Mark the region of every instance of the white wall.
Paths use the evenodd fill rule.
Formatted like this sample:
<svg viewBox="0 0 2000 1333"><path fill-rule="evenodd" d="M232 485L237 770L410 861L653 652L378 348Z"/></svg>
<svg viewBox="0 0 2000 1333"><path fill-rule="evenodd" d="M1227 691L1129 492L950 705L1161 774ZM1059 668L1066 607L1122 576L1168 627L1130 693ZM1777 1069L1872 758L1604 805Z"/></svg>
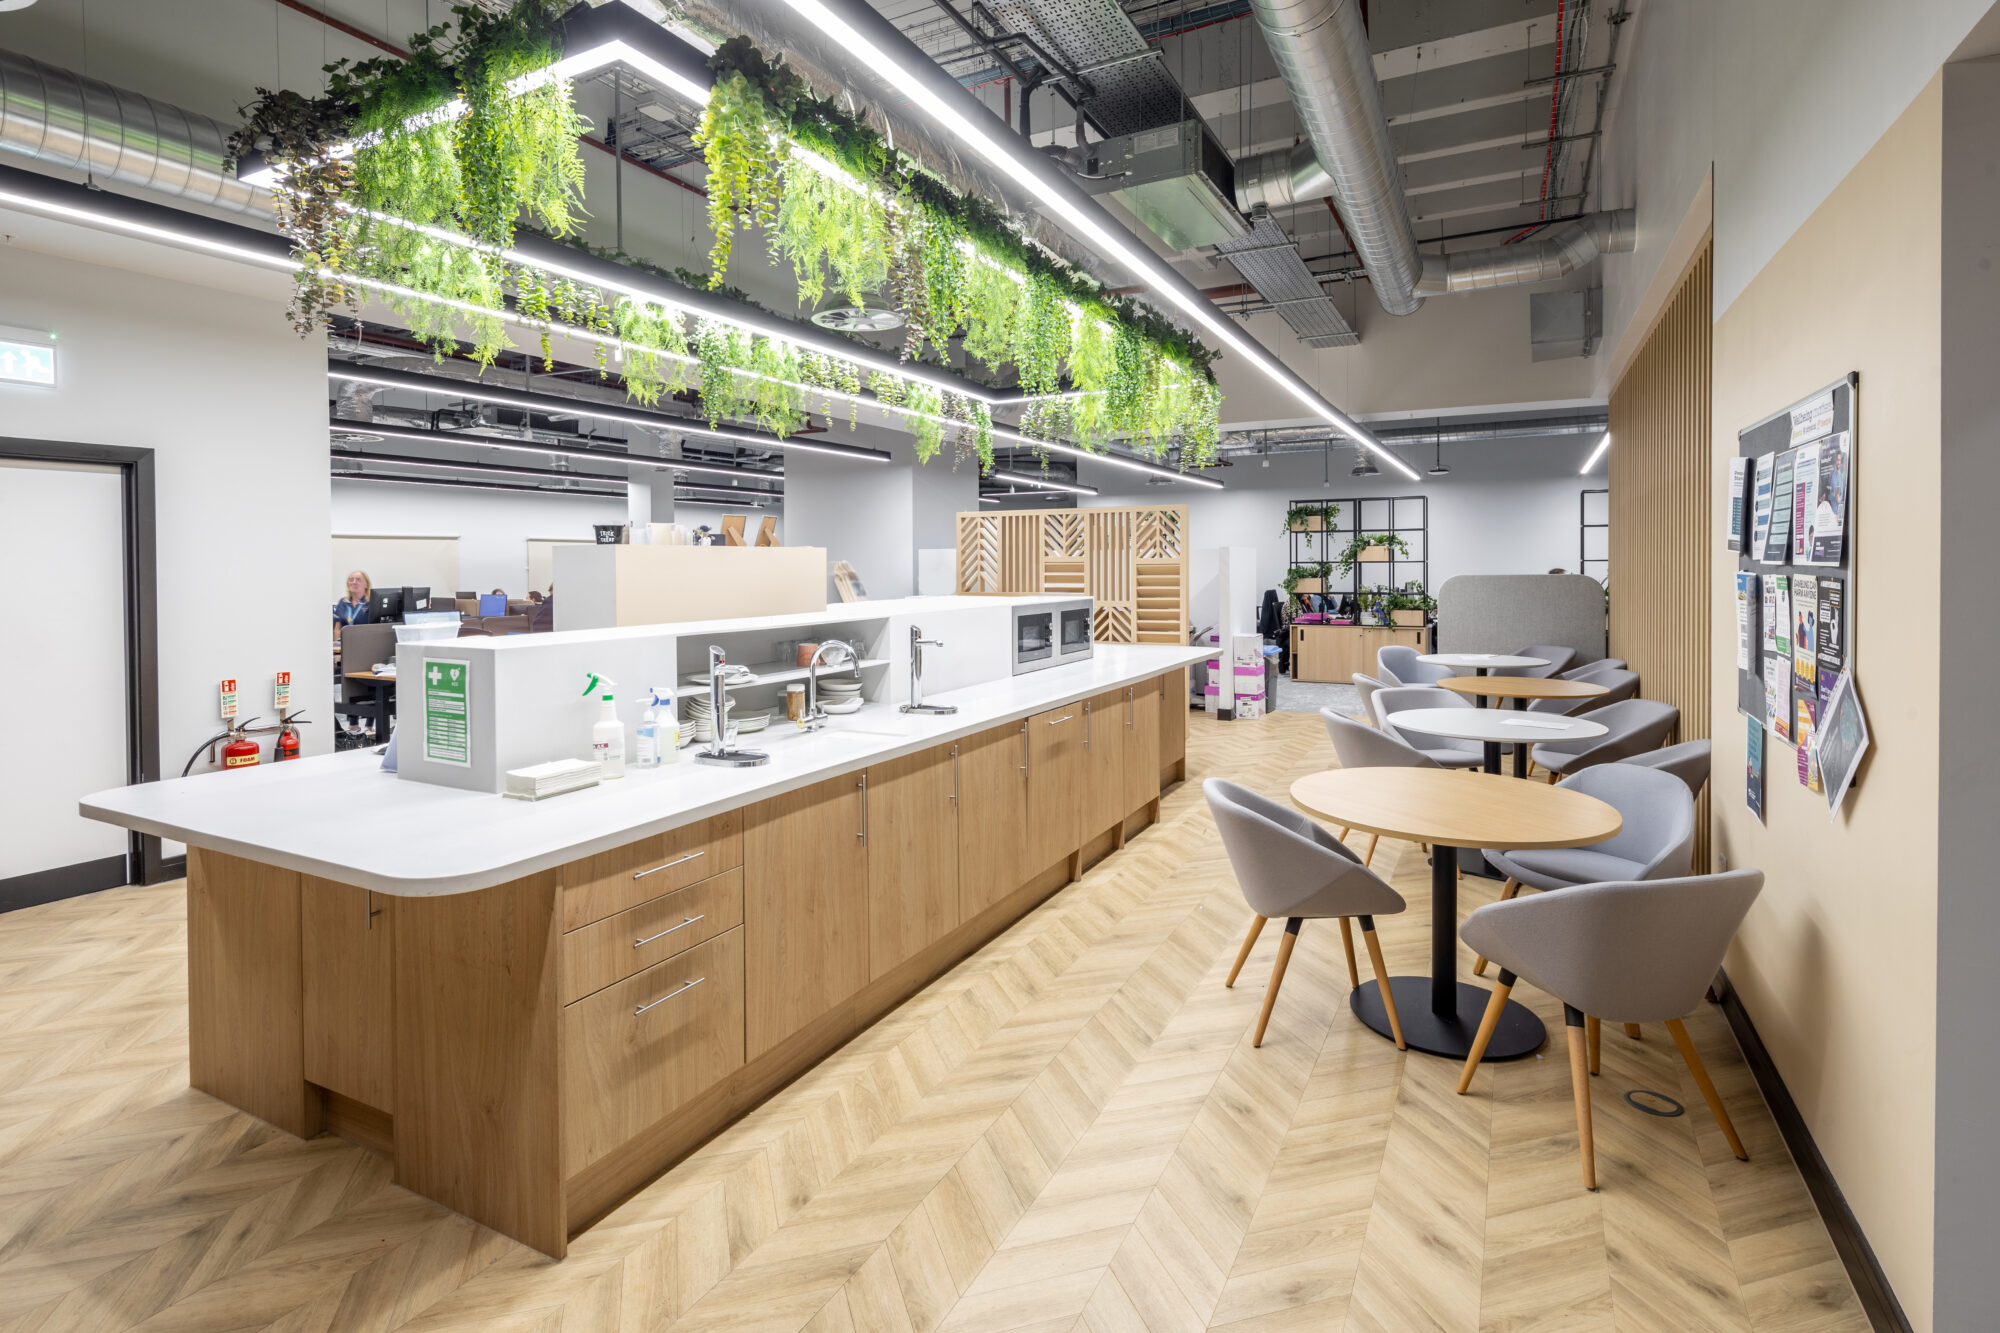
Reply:
<svg viewBox="0 0 2000 1333"><path fill-rule="evenodd" d="M1255 549L1257 588L1277 588L1289 566L1289 537L1282 531L1285 512L1291 501L1321 497L1427 496L1430 500L1431 590L1459 573L1544 573L1551 568L1578 569L1579 493L1608 486L1601 463L1589 478L1576 471L1597 441L1593 436L1563 436L1544 439L1447 445L1442 452L1451 474L1415 483L1394 474L1359 480L1348 476L1353 450L1333 452L1331 482L1323 482L1323 462L1317 453L1273 456L1268 469L1240 459L1222 474L1227 489L1216 491L1179 485L1125 489L1122 478L1133 474L1106 465L1083 463L1083 480L1104 493L1081 501L1084 506L1185 504L1189 506L1192 547L1245 546ZM1421 471L1431 464L1427 449L1423 458L1409 458Z"/></svg>
<svg viewBox="0 0 2000 1333"><path fill-rule="evenodd" d="M272 674L291 670L316 724L302 729L307 753L331 749L331 726L312 683L331 680L330 620L325 587L330 550L323 346L290 333L282 314L289 279L265 279L262 296L223 291L25 249L32 226L0 217L15 243L0 244L0 322L59 332L61 384L54 390L0 389L0 430L11 436L154 449L156 454L160 723L162 768L177 774L191 748L217 728L217 682L230 676L240 681L243 714L270 715ZM156 263L165 251L111 244L73 227L52 231L57 244L125 263L147 250Z"/></svg>
<svg viewBox="0 0 2000 1333"><path fill-rule="evenodd" d="M829 439L888 450L893 457L888 464L861 463L822 455L795 453L786 458L788 544L825 547L829 565L843 559L852 563L872 598L909 596L916 590L916 549L955 545L955 514L978 508L976 463L953 463L954 451L950 442L926 464L917 464L911 439L899 433L866 427L850 432L844 421L836 419Z"/></svg>

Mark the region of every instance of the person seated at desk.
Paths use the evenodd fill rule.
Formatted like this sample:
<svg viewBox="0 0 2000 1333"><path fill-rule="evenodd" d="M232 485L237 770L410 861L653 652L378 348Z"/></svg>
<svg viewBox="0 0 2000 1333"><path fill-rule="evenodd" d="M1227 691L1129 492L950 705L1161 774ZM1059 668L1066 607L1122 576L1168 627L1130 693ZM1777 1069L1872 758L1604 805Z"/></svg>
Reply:
<svg viewBox="0 0 2000 1333"><path fill-rule="evenodd" d="M365 624L371 621L369 602L372 591L372 584L367 573L357 569L350 572L346 580L347 596L334 604L333 609L336 643L341 628L349 624Z"/></svg>

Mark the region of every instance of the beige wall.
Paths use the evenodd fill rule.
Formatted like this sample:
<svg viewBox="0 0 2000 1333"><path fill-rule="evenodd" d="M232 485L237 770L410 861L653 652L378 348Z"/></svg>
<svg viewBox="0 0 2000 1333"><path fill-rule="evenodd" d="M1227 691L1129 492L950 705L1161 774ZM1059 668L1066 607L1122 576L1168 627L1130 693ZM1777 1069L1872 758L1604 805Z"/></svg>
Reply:
<svg viewBox="0 0 2000 1333"><path fill-rule="evenodd" d="M1932 1327L1933 1166L1935 1135L1938 707L1935 680L1923 674L1937 597L1921 574L1938 566L1940 499L1940 268L1942 79L1932 82L1718 319L1714 329L1713 532L1720 532L1736 431L1853 370L1858 372L1854 666L1875 747L1841 818L1829 824L1823 799L1797 785L1791 748L1767 742L1765 825L1743 807L1745 723L1734 711L1733 562L1715 561L1711 607L1715 847L1731 864L1762 867L1768 881L1727 960L1728 972L1915 1328Z"/></svg>

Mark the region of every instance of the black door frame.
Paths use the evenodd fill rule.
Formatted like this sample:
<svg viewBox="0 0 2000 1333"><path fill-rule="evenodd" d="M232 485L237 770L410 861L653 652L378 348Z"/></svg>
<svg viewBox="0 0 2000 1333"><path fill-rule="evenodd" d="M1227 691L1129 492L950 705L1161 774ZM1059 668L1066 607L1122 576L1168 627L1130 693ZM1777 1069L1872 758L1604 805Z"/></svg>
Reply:
<svg viewBox="0 0 2000 1333"><path fill-rule="evenodd" d="M130 783L152 782L161 778L159 753L158 648L155 474L154 450L0 436L0 459L118 467L121 478L123 532L124 632L126 664L127 776ZM61 867L0 881L0 911L94 891L108 886L73 867ZM159 837L132 832L129 836L124 882L155 883L184 874L185 857L165 858Z"/></svg>

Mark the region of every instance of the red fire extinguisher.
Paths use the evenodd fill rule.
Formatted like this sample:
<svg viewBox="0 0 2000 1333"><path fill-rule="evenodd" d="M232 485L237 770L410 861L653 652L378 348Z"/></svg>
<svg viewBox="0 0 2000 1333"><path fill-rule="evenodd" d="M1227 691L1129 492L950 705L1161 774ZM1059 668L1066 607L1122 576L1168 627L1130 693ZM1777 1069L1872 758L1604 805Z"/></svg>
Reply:
<svg viewBox="0 0 2000 1333"><path fill-rule="evenodd" d="M243 725L232 730L230 740L221 747L222 766L225 770L256 765L261 761L261 748L257 742L248 738L245 734Z"/></svg>
<svg viewBox="0 0 2000 1333"><path fill-rule="evenodd" d="M273 762L282 762L299 758L301 751L301 737L295 726L303 721L300 712L281 716L281 727L274 745Z"/></svg>

